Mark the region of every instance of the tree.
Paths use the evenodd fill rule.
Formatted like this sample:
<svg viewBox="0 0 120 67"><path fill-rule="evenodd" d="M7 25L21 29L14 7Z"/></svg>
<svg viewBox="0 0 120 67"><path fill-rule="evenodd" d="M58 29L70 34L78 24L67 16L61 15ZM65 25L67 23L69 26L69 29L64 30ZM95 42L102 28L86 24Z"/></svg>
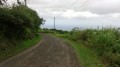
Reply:
<svg viewBox="0 0 120 67"><path fill-rule="evenodd" d="M0 0L0 5L4 5L2 4L6 3L7 0Z"/></svg>
<svg viewBox="0 0 120 67"><path fill-rule="evenodd" d="M18 0L16 1L18 2L16 3L20 4L22 3Z"/></svg>
<svg viewBox="0 0 120 67"><path fill-rule="evenodd" d="M7 0L0 0L0 5L4 5L4 2L5 4ZM24 0L25 6L27 6L27 0ZM18 2L16 3L20 4L22 3L18 0L16 1Z"/></svg>
<svg viewBox="0 0 120 67"><path fill-rule="evenodd" d="M25 4L26 7L27 5L27 0L24 0Z"/></svg>
<svg viewBox="0 0 120 67"><path fill-rule="evenodd" d="M25 6L27 6L27 0L24 0ZM20 4L22 3L18 0L16 1L18 2L16 3Z"/></svg>
<svg viewBox="0 0 120 67"><path fill-rule="evenodd" d="M12 8L11 6L11 9L4 7L5 8L0 8L0 34L4 35L5 38L10 39L25 39L30 38L30 39L34 37L38 30L40 25L41 25L44 20L43 18L40 18L36 12L36 11L33 10L26 6L21 4L22 5L15 6L14 4Z"/></svg>

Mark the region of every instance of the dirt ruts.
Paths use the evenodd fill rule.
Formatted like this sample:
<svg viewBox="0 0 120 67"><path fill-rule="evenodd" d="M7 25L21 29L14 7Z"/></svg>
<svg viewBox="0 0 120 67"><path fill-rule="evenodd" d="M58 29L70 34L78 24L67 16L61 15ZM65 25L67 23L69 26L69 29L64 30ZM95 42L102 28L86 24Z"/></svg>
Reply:
<svg viewBox="0 0 120 67"><path fill-rule="evenodd" d="M76 57L76 55L74 51L71 46L65 43L61 40L57 38L44 34L41 34L43 39L36 45L29 49L21 53L6 60L0 63L0 67L80 67L78 61Z"/></svg>

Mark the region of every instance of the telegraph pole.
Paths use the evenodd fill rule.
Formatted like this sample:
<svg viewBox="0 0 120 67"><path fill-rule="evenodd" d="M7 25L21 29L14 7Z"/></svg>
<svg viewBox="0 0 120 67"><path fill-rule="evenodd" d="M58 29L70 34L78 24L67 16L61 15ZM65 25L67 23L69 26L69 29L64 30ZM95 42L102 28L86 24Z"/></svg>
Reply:
<svg viewBox="0 0 120 67"><path fill-rule="evenodd" d="M25 4L26 7L27 5L27 0L24 0Z"/></svg>
<svg viewBox="0 0 120 67"><path fill-rule="evenodd" d="M54 32L55 30L55 16L54 18Z"/></svg>

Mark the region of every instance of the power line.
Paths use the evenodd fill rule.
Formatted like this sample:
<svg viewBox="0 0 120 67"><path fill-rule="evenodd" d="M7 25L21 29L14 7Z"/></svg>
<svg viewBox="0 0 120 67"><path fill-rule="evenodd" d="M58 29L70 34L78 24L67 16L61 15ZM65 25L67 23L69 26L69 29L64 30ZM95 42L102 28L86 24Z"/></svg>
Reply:
<svg viewBox="0 0 120 67"><path fill-rule="evenodd" d="M84 0L75 0L70 6L67 7L68 10L69 8L73 7L73 6L78 5L76 3L79 3L80 2L81 4L84 3ZM80 1L81 1L81 2Z"/></svg>
<svg viewBox="0 0 120 67"><path fill-rule="evenodd" d="M66 8L70 8L71 7L79 1L80 0L76 0L68 7Z"/></svg>
<svg viewBox="0 0 120 67"><path fill-rule="evenodd" d="M90 0L86 0L79 8L81 8L85 6Z"/></svg>
<svg viewBox="0 0 120 67"><path fill-rule="evenodd" d="M67 8L73 7L72 6L76 3L78 3L76 2L80 0L76 0L68 7ZM55 26L56 22L56 18L54 16L54 32L55 30L56 24ZM63 14L63 13L62 12L62 14Z"/></svg>
<svg viewBox="0 0 120 67"><path fill-rule="evenodd" d="M84 4L80 5L81 6L77 8L80 8L81 8L85 6L90 0L86 0L84 3L84 0L83 0L80 2ZM77 0L73 2L68 8L72 7L76 2L77 4L79 0ZM55 31L55 27L56 25L55 26L56 20L55 22L56 18L54 16L54 29ZM73 14L72 12L69 16ZM79 9L75 9L77 10ZM63 14L63 13L62 12L62 14Z"/></svg>
<svg viewBox="0 0 120 67"><path fill-rule="evenodd" d="M79 8L81 8L87 4L90 0L86 0ZM67 16L71 16L73 13L73 12L69 15ZM77 9L75 10L80 10L78 9Z"/></svg>

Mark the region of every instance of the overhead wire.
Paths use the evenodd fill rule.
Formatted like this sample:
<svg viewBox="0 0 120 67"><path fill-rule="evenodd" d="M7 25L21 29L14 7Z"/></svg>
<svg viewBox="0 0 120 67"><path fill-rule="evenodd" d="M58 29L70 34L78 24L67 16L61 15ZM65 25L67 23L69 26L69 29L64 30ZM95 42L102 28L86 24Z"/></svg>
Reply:
<svg viewBox="0 0 120 67"><path fill-rule="evenodd" d="M76 11L82 9L82 8L87 6L87 5L90 0L81 0L81 2L80 2L81 5L79 7L75 9ZM80 3L78 1L80 1L80 0L75 0L71 5L66 8L66 9L70 9L72 7L76 5L76 3ZM72 15L74 12L72 12L72 13L68 15L68 17ZM61 15L65 13L64 11L62 14L61 12Z"/></svg>
<svg viewBox="0 0 120 67"><path fill-rule="evenodd" d="M68 9L72 9L70 8L74 6L78 3L80 3L77 1L82 1L80 2L81 4L84 3L84 0L75 0L71 5L66 8L66 10ZM66 12L61 13L64 14Z"/></svg>
<svg viewBox="0 0 120 67"><path fill-rule="evenodd" d="M77 2L81 0L76 0L67 7L66 8L66 9L70 9L72 7L76 5L76 3L79 3ZM61 15L65 13L64 11L62 14L61 12ZM83 3L83 0L82 1Z"/></svg>
<svg viewBox="0 0 120 67"><path fill-rule="evenodd" d="M74 6L79 2L77 1L81 1L79 0L75 0L71 5L66 8L69 9ZM83 0L82 1L83 3Z"/></svg>
<svg viewBox="0 0 120 67"><path fill-rule="evenodd" d="M86 0L82 5L77 8L82 8L86 5L87 5L90 0Z"/></svg>
<svg viewBox="0 0 120 67"><path fill-rule="evenodd" d="M87 5L90 0L86 0L85 2L76 9L74 10L78 10L82 8L86 5L87 7ZM67 16L71 16L73 13L73 12L69 15Z"/></svg>

